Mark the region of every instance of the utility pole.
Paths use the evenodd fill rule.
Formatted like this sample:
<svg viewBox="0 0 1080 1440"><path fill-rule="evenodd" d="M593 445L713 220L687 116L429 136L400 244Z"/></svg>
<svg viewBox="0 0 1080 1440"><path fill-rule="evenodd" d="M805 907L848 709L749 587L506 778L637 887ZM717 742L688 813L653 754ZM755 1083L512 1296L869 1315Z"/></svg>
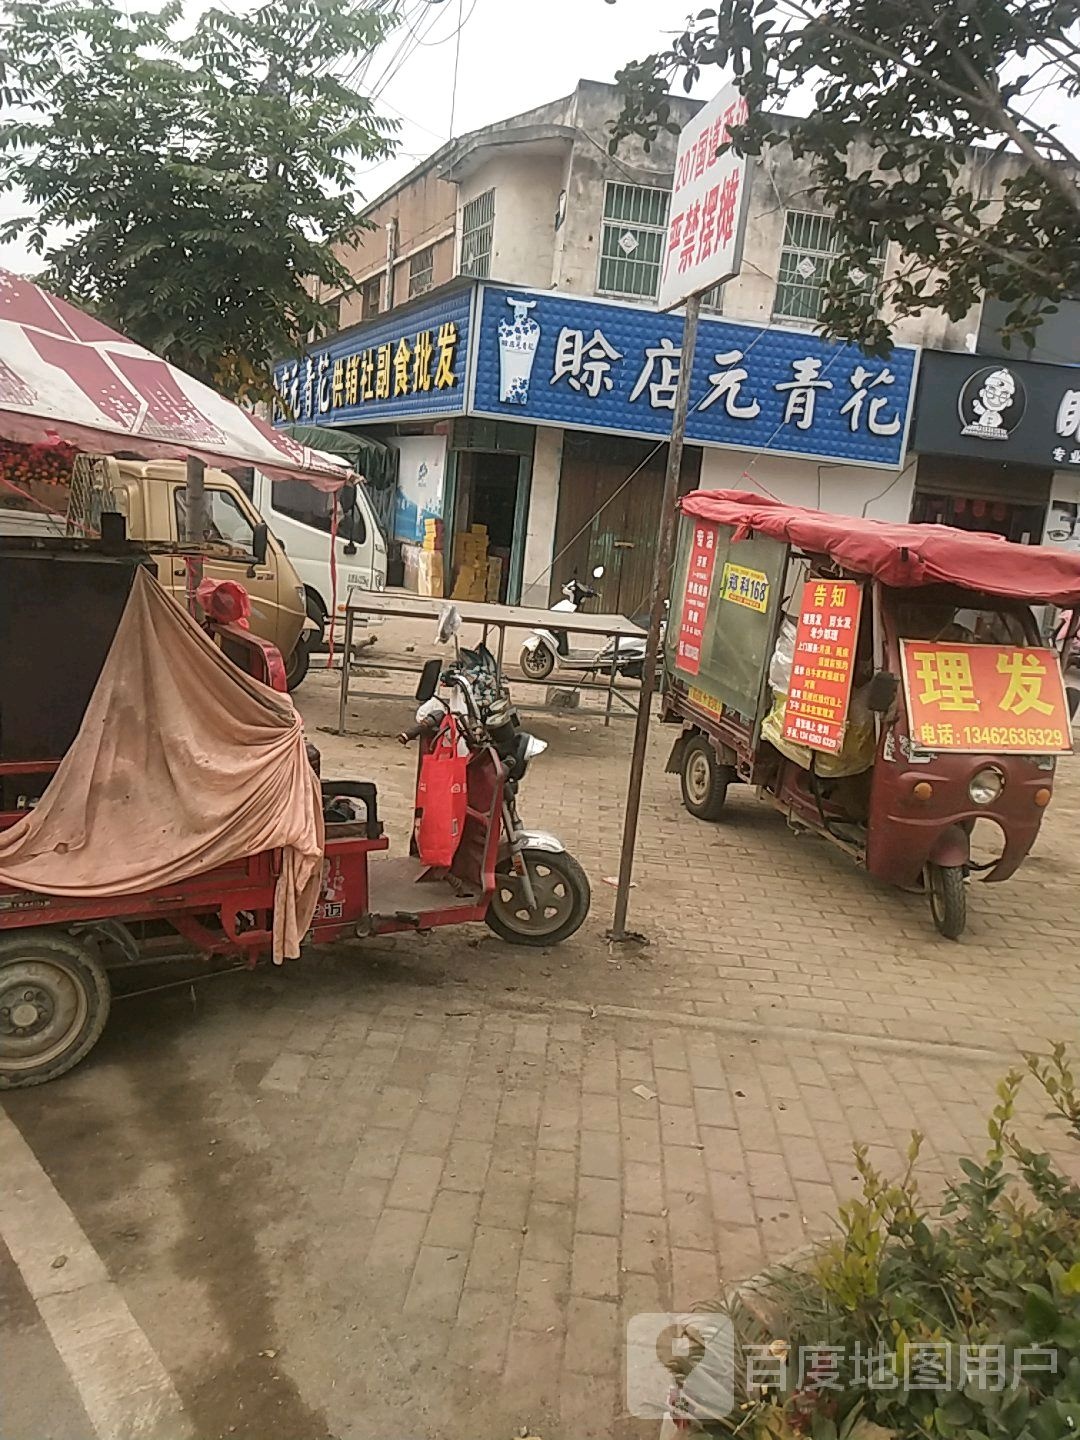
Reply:
<svg viewBox="0 0 1080 1440"><path fill-rule="evenodd" d="M206 529L205 520L205 461L190 454L186 461L185 505L185 533L182 540L189 547L202 546L205 542ZM195 593L202 578L203 559L201 554L186 556L186 589L187 607L190 614L197 617L197 602Z"/></svg>
<svg viewBox="0 0 1080 1440"><path fill-rule="evenodd" d="M700 294L689 297L686 305L679 374L662 503L661 524L651 590L650 620L635 727L613 922L608 938L620 942L639 937L627 932L626 924L652 704L656 686L661 630L669 587L675 532L676 510L700 306Z"/></svg>

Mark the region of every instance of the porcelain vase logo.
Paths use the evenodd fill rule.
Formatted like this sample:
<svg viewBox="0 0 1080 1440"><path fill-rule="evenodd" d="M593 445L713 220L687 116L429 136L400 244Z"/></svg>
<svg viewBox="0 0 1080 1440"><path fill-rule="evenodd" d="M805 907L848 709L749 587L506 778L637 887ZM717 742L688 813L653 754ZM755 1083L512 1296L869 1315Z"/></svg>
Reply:
<svg viewBox="0 0 1080 1440"><path fill-rule="evenodd" d="M503 403L523 406L528 403L529 384L542 327L527 314L537 302L508 297L506 303L513 308L513 318L506 317L501 320L498 327L500 370L500 398Z"/></svg>

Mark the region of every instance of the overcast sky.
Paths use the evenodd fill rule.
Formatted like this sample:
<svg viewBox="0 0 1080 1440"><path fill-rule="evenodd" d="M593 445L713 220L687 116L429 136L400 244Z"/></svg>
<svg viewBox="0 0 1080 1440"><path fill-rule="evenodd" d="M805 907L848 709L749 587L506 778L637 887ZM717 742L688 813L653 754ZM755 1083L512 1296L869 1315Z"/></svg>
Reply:
<svg viewBox="0 0 1080 1440"><path fill-rule="evenodd" d="M463 133L569 93L579 79L611 80L622 65L663 46L667 37L683 28L690 0L577 0L405 0L404 9L410 25L399 30L370 62L362 83L384 112L401 120L398 155L359 175L364 198L372 199L449 138ZM1067 139L1080 146L1080 106L1048 91L1041 97L1038 115L1045 123L1061 123ZM19 244L0 247L0 264L16 269L35 269L38 265ZM721 76L707 73L697 92L705 98L719 88ZM15 214L21 208L13 196L0 197L0 217ZM458 15L463 14L456 87L453 80Z"/></svg>

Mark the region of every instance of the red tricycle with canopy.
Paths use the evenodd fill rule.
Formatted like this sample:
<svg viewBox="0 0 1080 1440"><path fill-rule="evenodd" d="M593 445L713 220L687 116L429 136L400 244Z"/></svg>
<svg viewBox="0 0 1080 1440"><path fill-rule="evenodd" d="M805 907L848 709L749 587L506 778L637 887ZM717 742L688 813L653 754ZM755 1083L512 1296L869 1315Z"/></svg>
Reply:
<svg viewBox="0 0 1080 1440"><path fill-rule="evenodd" d="M304 939L320 942L483 921L508 942L555 944L577 931L590 907L588 878L556 837L524 829L517 812L517 792L530 760L543 746L518 728L512 712L484 717L471 698L467 678L447 675L461 714L452 726L462 788L453 843L435 864L425 856L421 813L407 855L391 858L372 779L320 780L275 649L237 624L209 620L205 632L156 585L143 552L125 543L0 539L0 734L0 1089L37 1084L60 1075L84 1058L101 1034L110 1008L110 968L170 956L178 941L205 957L294 959ZM424 672L418 727L422 776L451 704L438 698L438 662Z"/></svg>
<svg viewBox="0 0 1080 1440"><path fill-rule="evenodd" d="M889 524L802 509L742 491L693 492L682 499L665 660L662 711L665 722L682 726L666 768L680 776L684 806L698 819L720 819L730 784L744 782L786 816L791 829L823 836L878 878L926 893L936 929L955 940L965 928L969 877L1005 881L1029 853L1052 795L1056 757L1073 749L1059 653L1043 642L1032 605L1069 607L1080 622L1080 556L939 526ZM972 854L972 833L977 821L988 821L998 832L997 856L979 863ZM1077 621L1061 641L1066 654Z"/></svg>

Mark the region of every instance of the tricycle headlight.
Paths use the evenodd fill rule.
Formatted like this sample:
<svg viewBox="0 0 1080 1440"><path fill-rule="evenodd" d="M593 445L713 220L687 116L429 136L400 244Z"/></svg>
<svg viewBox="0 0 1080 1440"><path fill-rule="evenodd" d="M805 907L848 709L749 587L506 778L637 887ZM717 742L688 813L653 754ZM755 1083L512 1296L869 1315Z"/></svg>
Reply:
<svg viewBox="0 0 1080 1440"><path fill-rule="evenodd" d="M1001 772L991 766L976 772L969 784L969 796L975 804L988 805L998 799L1004 789L1005 781Z"/></svg>

